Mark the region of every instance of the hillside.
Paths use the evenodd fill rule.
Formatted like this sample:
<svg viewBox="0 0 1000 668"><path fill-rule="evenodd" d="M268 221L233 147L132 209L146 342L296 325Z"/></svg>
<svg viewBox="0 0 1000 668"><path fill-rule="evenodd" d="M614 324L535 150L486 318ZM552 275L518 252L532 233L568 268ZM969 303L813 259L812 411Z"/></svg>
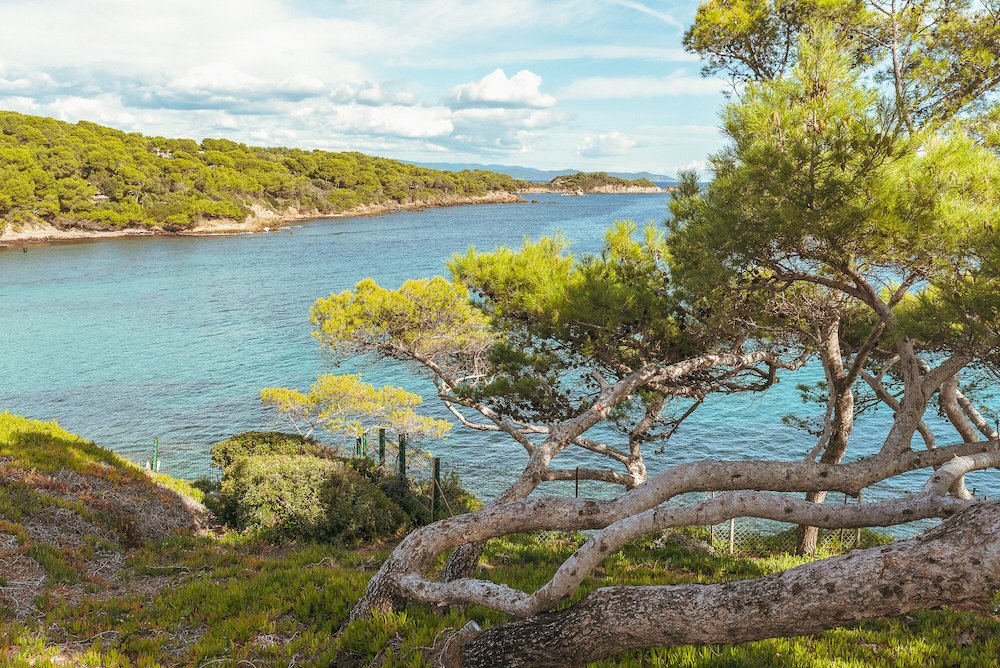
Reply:
<svg viewBox="0 0 1000 668"><path fill-rule="evenodd" d="M603 172L594 172L588 173L580 172L574 174L556 177L549 182L548 190L578 194L597 193L658 193L665 191L648 179L644 178L631 180L619 178Z"/></svg>
<svg viewBox="0 0 1000 668"><path fill-rule="evenodd" d="M484 171L444 172L362 154L250 146L223 139L170 139L125 132L84 121L75 124L10 112L0 112L0 229L35 225L105 231L129 228L175 232L195 229L213 221L245 222L252 218L261 220L352 212L371 213L387 208L471 202L481 200L512 201L524 183L505 175Z"/></svg>
<svg viewBox="0 0 1000 668"><path fill-rule="evenodd" d="M0 412L0 564L0 618L6 613L21 619L37 614L38 596L58 594L60 598L75 602L97 588L113 591L124 585L121 575L128 555L145 543L182 534L194 534L205 528L210 515L197 499L201 493L183 481L152 474L102 448L64 431L59 426Z"/></svg>

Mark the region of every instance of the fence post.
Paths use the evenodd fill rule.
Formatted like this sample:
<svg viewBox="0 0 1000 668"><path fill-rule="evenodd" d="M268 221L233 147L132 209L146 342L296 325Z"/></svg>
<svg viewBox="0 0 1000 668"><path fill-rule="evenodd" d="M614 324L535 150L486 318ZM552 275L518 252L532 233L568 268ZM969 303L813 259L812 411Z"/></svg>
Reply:
<svg viewBox="0 0 1000 668"><path fill-rule="evenodd" d="M406 434L399 434L398 471L399 476L404 480L406 480Z"/></svg>
<svg viewBox="0 0 1000 668"><path fill-rule="evenodd" d="M715 525L711 523L708 527L710 534L710 543L714 549L715 541ZM709 493L711 499L715 499L715 491Z"/></svg>
<svg viewBox="0 0 1000 668"><path fill-rule="evenodd" d="M440 457L434 457L433 460L432 479L431 510L431 522L433 523L436 518L435 512L439 505L440 491Z"/></svg>
<svg viewBox="0 0 1000 668"><path fill-rule="evenodd" d="M862 528L858 527L856 534L856 547L859 548L862 546ZM858 506L860 506L862 502L862 494L860 490L857 496Z"/></svg>
<svg viewBox="0 0 1000 668"><path fill-rule="evenodd" d="M840 532L840 536L841 550L846 545L845 534L845 529L841 527ZM848 497L847 493L844 493L844 497L843 502L845 506L848 502Z"/></svg>
<svg viewBox="0 0 1000 668"><path fill-rule="evenodd" d="M735 551L735 518L730 518L729 541L729 554L733 555Z"/></svg>
<svg viewBox="0 0 1000 668"><path fill-rule="evenodd" d="M379 465L384 467L385 463L385 455L386 437L386 433L385 428L379 428L378 435L379 433Z"/></svg>
<svg viewBox="0 0 1000 668"><path fill-rule="evenodd" d="M579 467L576 467L575 472L575 497L579 499Z"/></svg>

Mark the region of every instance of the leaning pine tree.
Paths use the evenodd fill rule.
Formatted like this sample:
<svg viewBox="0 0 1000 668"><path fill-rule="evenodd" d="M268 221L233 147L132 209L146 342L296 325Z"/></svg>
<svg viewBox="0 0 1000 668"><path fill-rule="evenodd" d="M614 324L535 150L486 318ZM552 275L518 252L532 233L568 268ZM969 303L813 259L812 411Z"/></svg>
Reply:
<svg viewBox="0 0 1000 668"><path fill-rule="evenodd" d="M705 0L699 7L695 21L683 37L686 48L704 58L704 73L727 76L735 83L776 81L797 65L796 43L821 24L833 35L843 53L862 76L881 85L883 93L880 130L897 138L909 137L911 150L933 134L947 134L952 126L962 126L996 148L1000 109L995 103L1000 77L1000 4L995 0L829 0L819 4L810 0ZM815 453L824 463L839 463L847 454L847 443L856 417L867 408L881 404L885 389L862 372L869 351L854 355L848 346L819 345L817 358L824 370L828 389L827 410L832 419L825 422ZM965 400L951 380L942 393L941 411L965 439L976 438L979 419L957 405ZM801 527L799 551L809 555L816 549L817 527ZM823 169L825 155L816 154L797 163L815 182L815 171ZM883 152L871 151L863 155L877 164L901 156L895 145ZM865 391L876 396L869 402L855 400L858 376ZM830 327L840 327L841 318L826 319L827 332L818 334L835 344ZM808 191L809 197L794 203L810 216L814 192ZM775 171L775 180L784 185L797 175ZM921 437L932 448L933 438L927 426L921 426ZM863 161L853 166L869 175L879 174ZM820 503L826 492L810 492L806 498ZM829 313L834 303L828 300L823 309ZM826 117L820 114L812 120L822 123ZM786 161L775 166L794 166ZM811 152L815 145L804 144Z"/></svg>
<svg viewBox="0 0 1000 668"><path fill-rule="evenodd" d="M521 250L472 251L451 261L452 279L411 280L395 291L365 280L353 291L318 300L312 315L322 341L344 354L362 353L405 362L434 379L439 397L463 426L513 440L524 451L524 468L510 488L482 510L433 523L405 537L374 576L352 617L392 610L411 600L437 606L475 604L509 614L511 622L483 630L468 627L437 644L441 663L468 666L574 666L636 648L695 643L732 643L817 632L851 622L967 600L1000 589L1000 503L975 498L963 483L966 474L1000 466L1000 441L968 389L995 375L1000 347L1000 160L960 116L923 122L864 84L854 59L842 55L828 29L803 30L786 72L744 83L739 100L723 113L728 146L712 159L713 182L705 189L689 174L675 195L665 230L622 223L611 229L601 255L573 258L560 237L525 243ZM710 585L606 586L565 607L592 571L627 542L663 529L722 522L733 517L756 517L822 528L889 526L924 518L944 518L942 525L915 538L819 561L764 578ZM823 416L798 451L783 460L697 460L649 473L645 461L665 444L681 422L721 393L766 393L787 372L818 361L825 372ZM539 530L590 530L592 534L537 591L521 591L489 581L475 566L485 540ZM824 505L823 494L833 491L856 495L872 485L916 470L927 474L920 493L861 505ZM609 501L546 496L546 483L574 477L572 451L604 463L580 469L580 476L622 491ZM879 407L885 436L874 456L844 459L856 437L855 414ZM954 429L951 439L938 443L927 422L939 410ZM716 492L715 498L689 503L677 498L688 492ZM444 554L450 555L439 577L430 575ZM740 440L740 434L719 433L718 440Z"/></svg>

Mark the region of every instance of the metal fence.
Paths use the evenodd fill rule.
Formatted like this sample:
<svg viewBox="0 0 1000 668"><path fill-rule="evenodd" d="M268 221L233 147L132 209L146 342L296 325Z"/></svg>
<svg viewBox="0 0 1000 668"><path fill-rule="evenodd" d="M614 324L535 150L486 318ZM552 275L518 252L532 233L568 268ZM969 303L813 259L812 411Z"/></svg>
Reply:
<svg viewBox="0 0 1000 668"><path fill-rule="evenodd" d="M798 549L800 538L800 529L799 525L769 520L742 517L731 519L720 524L706 526L708 541L715 549L733 554L752 555L758 554L793 553ZM818 530L817 549L822 552L843 552L851 549L869 547L886 542L887 535L865 529L848 529ZM860 503L860 499L838 495L827 498L827 503ZM708 498L714 498L717 494L709 493Z"/></svg>
<svg viewBox="0 0 1000 668"><path fill-rule="evenodd" d="M343 457L363 460L399 481L403 487L396 492L405 498L421 523L426 523L466 512L493 499L513 481L512 468L503 465L492 468L478 467L471 471L469 465L433 456L404 437L392 437L381 431L370 437L326 445ZM757 555L795 552L799 543L798 525L754 518L736 518L717 525L705 526L699 535L717 551L737 555ZM830 553L882 544L893 537L883 531L867 529L819 530L818 549ZM590 480L571 479L544 483L537 493L556 496L609 500L621 495L622 487ZM711 498L712 494L692 493L673 498L669 503L689 503ZM211 466L202 477L217 485L222 481L222 471ZM830 495L826 503L861 503L845 495ZM159 452L155 452L148 465L155 468ZM907 534L919 530L913 527Z"/></svg>
<svg viewBox="0 0 1000 668"><path fill-rule="evenodd" d="M697 528L697 535L719 552L747 556L754 556L797 552L799 545L799 525L756 518L740 517L715 525L708 525ZM818 531L817 550L822 553L841 553L852 549L872 547L893 540L894 536L882 530L864 529L822 529ZM623 493L620 486L584 479L572 479L543 483L536 493L545 495L603 500L611 500ZM501 471L487 472L477 470L465 472L461 480L474 479L478 489L487 489L493 493L483 500L488 501L505 488L510 481L501 477ZM687 493L671 499L669 504L688 504L714 497L714 493ZM839 494L829 494L827 504L860 503L859 499ZM911 527L903 533L910 534L927 527Z"/></svg>
<svg viewBox="0 0 1000 668"><path fill-rule="evenodd" d="M416 515L424 524L469 511L477 505L473 497L464 491L461 485L458 471L449 463L417 447L406 437L401 435L394 439L387 436L385 430L380 430L374 438L357 438L351 455L357 459L366 460L397 480L402 488L396 490L407 502L416 506Z"/></svg>

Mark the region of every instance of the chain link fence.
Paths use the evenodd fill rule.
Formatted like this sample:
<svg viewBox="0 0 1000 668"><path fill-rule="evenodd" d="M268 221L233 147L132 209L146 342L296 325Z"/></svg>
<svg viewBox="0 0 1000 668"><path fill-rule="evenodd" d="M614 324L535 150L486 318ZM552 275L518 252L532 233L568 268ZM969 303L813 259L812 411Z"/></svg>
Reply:
<svg viewBox="0 0 1000 668"><path fill-rule="evenodd" d="M468 463L433 456L405 438L395 437L382 431L368 437L326 444L340 456L364 461L362 465L377 468L402 487L396 492L410 504L409 510L424 524L473 510L492 500L514 480L514 475L507 466L471 469ZM705 525L698 533L718 552L746 556L797 552L800 537L798 525L755 518L736 518L716 525ZM894 537L884 530L862 529L819 530L817 548L820 552L837 553L884 544ZM570 479L543 483L537 492L545 495L603 500L613 499L622 493L622 487L592 480ZM673 498L669 503L690 503L712 498L716 494L690 493ZM218 485L222 478L222 470L211 466L200 477ZM826 503L861 503L852 497L830 494ZM146 456L150 467L156 466L158 452ZM173 450L178 444L169 441L163 444ZM921 526L902 533L913 533L926 527Z"/></svg>
<svg viewBox="0 0 1000 668"><path fill-rule="evenodd" d="M366 465L378 467L387 475L392 476L400 487L396 492L409 503L411 512L425 524L473 510L482 504L463 488L458 470L452 464L421 449L404 436L390 438L384 430L379 430L377 436L356 438L351 455L358 460L364 460Z"/></svg>
<svg viewBox="0 0 1000 668"><path fill-rule="evenodd" d="M732 555L755 556L782 553L794 553L798 551L802 530L799 525L757 518L742 517L729 520L720 524L706 526L707 542L715 549ZM819 529L816 546L817 552L833 554L885 544L893 539L889 534L865 528L846 529ZM844 495L837 495L826 503L861 503L857 499ZM717 494L708 494L710 498Z"/></svg>
<svg viewBox="0 0 1000 668"><path fill-rule="evenodd" d="M785 553L792 554L798 551L800 540L800 527L794 524L756 518L740 517L715 525L707 525L696 528L696 534L718 552L746 556L759 556ZM873 547L891 542L895 536L883 530L863 528L851 529L818 530L817 552L829 554L842 553L852 549ZM597 481L577 478L543 483L537 493L546 495L611 501L622 493L622 487ZM509 481L501 479L498 470L484 482L484 471L469 472L479 483L479 488L499 490L483 501L488 501L505 488ZM680 505L699 502L718 495L713 493L689 493L672 498L668 503ZM861 503L859 499L839 494L829 494L825 503ZM904 534L915 533L926 526L904 528Z"/></svg>

